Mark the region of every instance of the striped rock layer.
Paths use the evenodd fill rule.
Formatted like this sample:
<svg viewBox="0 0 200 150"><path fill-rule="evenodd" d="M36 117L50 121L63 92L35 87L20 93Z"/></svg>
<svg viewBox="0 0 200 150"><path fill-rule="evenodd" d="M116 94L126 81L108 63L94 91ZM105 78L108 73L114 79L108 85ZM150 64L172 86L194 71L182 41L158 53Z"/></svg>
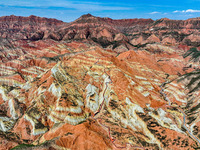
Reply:
<svg viewBox="0 0 200 150"><path fill-rule="evenodd" d="M188 67L188 60L182 57L184 51L178 48L165 46L158 44L148 44L145 49L135 51L131 50L120 54L108 49L106 50L94 45L90 45L86 43L72 42L70 43L47 40L34 42L22 41L18 41L19 46L21 43L21 49L7 49L0 63L0 138L4 141L0 145L6 149L12 148L16 146L23 148L31 147L31 149L167 149L191 149L200 147L200 138L199 127L200 123L199 112L199 103L200 93L198 89L198 82L190 82L194 80L199 81L195 73L189 76L186 75L195 69L192 67ZM9 58L8 54L14 56Z"/></svg>

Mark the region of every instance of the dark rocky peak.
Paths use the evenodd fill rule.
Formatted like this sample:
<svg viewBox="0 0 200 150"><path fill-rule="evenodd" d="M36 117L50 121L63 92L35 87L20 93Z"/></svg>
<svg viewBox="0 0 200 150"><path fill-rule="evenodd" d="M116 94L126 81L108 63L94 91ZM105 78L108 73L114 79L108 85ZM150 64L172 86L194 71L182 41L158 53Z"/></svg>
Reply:
<svg viewBox="0 0 200 150"><path fill-rule="evenodd" d="M92 15L88 13L88 14L83 15L73 22L74 23L97 23L99 20L99 18Z"/></svg>
<svg viewBox="0 0 200 150"><path fill-rule="evenodd" d="M95 17L89 13L87 14L85 14L80 17L84 18L93 17Z"/></svg>

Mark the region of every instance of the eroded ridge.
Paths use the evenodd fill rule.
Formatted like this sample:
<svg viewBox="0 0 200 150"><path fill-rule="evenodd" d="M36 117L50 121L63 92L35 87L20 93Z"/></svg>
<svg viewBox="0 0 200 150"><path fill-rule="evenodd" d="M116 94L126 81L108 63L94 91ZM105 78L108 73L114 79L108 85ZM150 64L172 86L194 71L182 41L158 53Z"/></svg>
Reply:
<svg viewBox="0 0 200 150"><path fill-rule="evenodd" d="M105 50L97 46L90 47L86 44L75 42L70 42L48 47L44 51L40 50L41 55L36 58L37 51L29 53L27 57L35 56L30 59L21 58L21 61L15 60L8 62L2 64L2 70L0 78L0 116L0 121L1 139L10 140L5 136L8 132L12 137L11 141L16 145L21 143L32 144L31 146L36 149L46 148L63 149L99 149L99 144L105 149L185 149L198 148L199 144L199 90L191 91L197 84L195 83L187 88L187 84L196 77L185 78L181 81L179 74L184 74L183 69L187 63L187 59L181 58L179 53L175 51L174 47L169 48L163 47L163 51L159 53L152 53L154 49L158 50L161 46L153 44L148 46L152 51L141 50L135 51L132 50L118 54L110 49ZM48 57L44 56L47 52L51 52L52 56Z"/></svg>

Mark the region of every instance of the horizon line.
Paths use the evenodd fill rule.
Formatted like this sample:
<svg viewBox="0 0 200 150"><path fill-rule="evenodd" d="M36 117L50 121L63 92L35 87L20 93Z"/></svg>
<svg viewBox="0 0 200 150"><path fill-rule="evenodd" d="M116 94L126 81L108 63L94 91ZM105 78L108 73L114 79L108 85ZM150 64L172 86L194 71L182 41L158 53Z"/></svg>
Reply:
<svg viewBox="0 0 200 150"><path fill-rule="evenodd" d="M55 19L59 21L61 21L67 23L73 22L78 19L85 15L89 15L100 18L105 18L115 20L126 20L141 19L150 19L154 21L160 20L162 19L177 20L183 21L191 19L200 19L200 16L198 17L189 18L185 19L171 19L166 17L158 19L146 18L122 18L116 19L109 17L104 17L92 15L91 13L86 13L82 15L76 19L72 21L68 22L65 21L60 19L49 17L42 16L32 15L27 16L25 15L26 16L18 15L13 15L15 14L8 15L0 16L0 18L3 17L8 17L12 16L21 17L28 17L26 18L33 16L43 18L51 19Z"/></svg>

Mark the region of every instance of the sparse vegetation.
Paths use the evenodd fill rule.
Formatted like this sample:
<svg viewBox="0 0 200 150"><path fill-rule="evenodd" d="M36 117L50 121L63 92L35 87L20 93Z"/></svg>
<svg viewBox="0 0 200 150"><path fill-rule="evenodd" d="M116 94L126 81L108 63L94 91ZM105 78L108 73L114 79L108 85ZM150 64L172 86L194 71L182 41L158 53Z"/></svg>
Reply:
<svg viewBox="0 0 200 150"><path fill-rule="evenodd" d="M31 144L21 144L11 149L12 150L19 150L24 149L35 146Z"/></svg>
<svg viewBox="0 0 200 150"><path fill-rule="evenodd" d="M178 80L179 82L185 79L190 79L189 83L187 84L187 88L190 89L190 93L191 93L198 90L200 86L200 70L198 69L194 71L186 74L184 75ZM190 50L186 52L183 56L184 58L189 57L190 57L190 61L198 63L200 62L200 51L198 50L196 49L198 48L191 48Z"/></svg>
<svg viewBox="0 0 200 150"><path fill-rule="evenodd" d="M183 56L184 58L189 57L190 57L190 61L196 62L200 62L200 51L198 50L196 49L198 48L191 48L190 50L186 52Z"/></svg>

